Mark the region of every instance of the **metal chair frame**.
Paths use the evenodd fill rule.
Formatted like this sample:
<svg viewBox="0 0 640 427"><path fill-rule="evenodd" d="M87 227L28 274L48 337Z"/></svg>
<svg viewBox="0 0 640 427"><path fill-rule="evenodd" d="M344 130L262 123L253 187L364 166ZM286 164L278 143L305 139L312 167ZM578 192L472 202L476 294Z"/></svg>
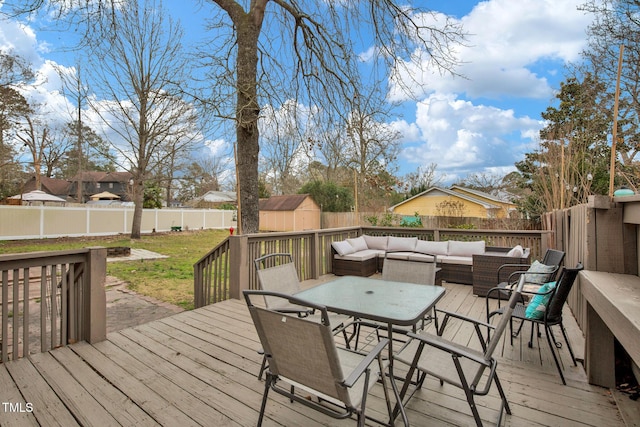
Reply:
<svg viewBox="0 0 640 427"><path fill-rule="evenodd" d="M391 425L393 411L389 395L385 371L389 362L382 357L389 340L383 339L367 355L336 346L326 307L305 301L290 295L274 292L245 290L243 293L267 359L265 387L257 425L262 425L270 389L286 397L291 401L302 404L337 419L345 419L355 415L359 426L364 426L366 418L384 425ZM319 313L319 317L299 317L292 313L283 313L270 309L256 306L251 300L253 296L279 298L293 305L302 306ZM389 424L365 415L367 395L378 380L382 383L389 417ZM317 401L307 397L309 393L318 397ZM296 393L296 389L304 390L304 394ZM280 380L289 386L280 386ZM377 367L372 367L377 361Z"/></svg>
<svg viewBox="0 0 640 427"><path fill-rule="evenodd" d="M545 293L540 295L551 295L542 319L534 319L526 317L526 305L520 301L516 306L510 316L511 344L513 346L513 338L518 337L523 326L527 322L532 322L531 333L528 345L531 349L533 345L534 326L536 327L538 338L541 334L539 328L541 324L544 328L547 341L550 349L558 372L564 385L566 385L566 381L560 364L560 360L557 351L562 347L562 343L557 341L552 329L553 326L559 326L574 366L577 366L577 362L566 332L563 322L563 308L566 301L578 274L583 268L582 264L578 263L575 268L563 268L554 288ZM501 308L488 313L488 321L496 314L503 315ZM517 330L513 332L513 318L520 320L520 324Z"/></svg>

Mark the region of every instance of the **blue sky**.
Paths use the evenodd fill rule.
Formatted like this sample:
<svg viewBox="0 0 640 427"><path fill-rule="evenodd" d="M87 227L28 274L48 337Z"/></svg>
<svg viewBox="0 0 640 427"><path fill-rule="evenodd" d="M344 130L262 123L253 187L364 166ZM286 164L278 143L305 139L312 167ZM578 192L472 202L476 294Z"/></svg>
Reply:
<svg viewBox="0 0 640 427"><path fill-rule="evenodd" d="M436 163L438 172L445 175L447 184L470 173L487 173L503 175L514 170L514 163L536 148L538 131L543 125L540 114L554 102L554 92L565 78L563 66L569 61L579 61L579 54L586 44L586 29L592 17L576 9L585 0L490 0L481 2L468 0L436 0L415 2L459 20L468 34L468 47L460 47L458 54L464 64L457 70L466 78L456 78L446 75L424 73L418 101L409 98L392 87L389 96L400 103L390 124L403 134L399 174L414 172L418 167ZM63 51L63 47L71 45L69 33L47 31L36 21L19 23L6 20L0 22L0 47L13 49L31 61L40 74L43 85L32 93L33 98L51 104L54 111L64 111L66 102L60 94L60 83L54 71L54 63L71 68L75 60L73 55ZM200 9L197 1L165 0L164 5L174 17L179 18L191 42L197 42L205 33L202 18L212 6L205 2ZM217 156L229 151L229 143L222 138L209 143L212 151Z"/></svg>

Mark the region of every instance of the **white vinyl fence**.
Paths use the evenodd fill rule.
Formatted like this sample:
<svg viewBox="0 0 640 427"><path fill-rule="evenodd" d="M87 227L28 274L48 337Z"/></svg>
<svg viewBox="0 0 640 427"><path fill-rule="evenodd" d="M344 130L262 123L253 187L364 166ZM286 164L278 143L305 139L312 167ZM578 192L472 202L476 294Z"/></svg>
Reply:
<svg viewBox="0 0 640 427"><path fill-rule="evenodd" d="M133 219L133 208L79 207L25 206L0 206L0 240L8 240L46 238L69 236L94 236L124 234L130 233ZM179 227L183 230L204 229L225 229L236 225L236 212L229 210L199 209L143 209L141 233L171 231L173 227Z"/></svg>

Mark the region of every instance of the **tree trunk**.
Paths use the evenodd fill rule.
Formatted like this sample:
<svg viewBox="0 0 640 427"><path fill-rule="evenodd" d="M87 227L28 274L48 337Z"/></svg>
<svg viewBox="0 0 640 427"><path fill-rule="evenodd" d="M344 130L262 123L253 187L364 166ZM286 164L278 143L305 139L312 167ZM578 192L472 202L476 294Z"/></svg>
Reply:
<svg viewBox="0 0 640 427"><path fill-rule="evenodd" d="M245 234L258 232L259 226L258 160L259 146L259 133L257 124L259 112L259 106L257 100L257 83L258 39L260 28L260 24L257 19L248 13L238 25L237 91L236 121L237 149L236 164L239 194L240 212L240 231Z"/></svg>
<svg viewBox="0 0 640 427"><path fill-rule="evenodd" d="M144 196L144 192L143 181L139 178L134 178L133 191L133 200L135 205L132 225L131 238L134 239L140 239L141 235L141 223L143 210Z"/></svg>

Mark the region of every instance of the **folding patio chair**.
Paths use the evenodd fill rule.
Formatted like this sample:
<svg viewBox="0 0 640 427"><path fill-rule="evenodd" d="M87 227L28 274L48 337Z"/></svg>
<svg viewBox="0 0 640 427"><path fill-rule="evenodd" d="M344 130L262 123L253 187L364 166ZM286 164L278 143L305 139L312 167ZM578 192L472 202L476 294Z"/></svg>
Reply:
<svg viewBox="0 0 640 427"><path fill-rule="evenodd" d="M385 255L382 273L382 279L392 281L429 285L435 285L436 279L437 259L437 255L431 255L432 260L417 261L388 258L389 251ZM434 320L437 329L437 321L436 312L434 307L431 314L425 317L422 322L421 328L424 328L426 321Z"/></svg>
<svg viewBox="0 0 640 427"><path fill-rule="evenodd" d="M393 254L393 252L386 252L382 272L382 280L429 285L435 285L435 280L437 264L437 257L433 255L433 260L429 261L414 261L387 257L388 254ZM406 327L398 326L394 326L394 332L404 334L424 328L428 321L434 320L437 328L437 320L434 307L429 315L425 316L419 324ZM387 324L371 321L363 322L361 321L359 327L367 326L376 328L376 334L379 338L379 331L388 328ZM358 349L358 344L359 334L357 334L355 348Z"/></svg>
<svg viewBox="0 0 640 427"><path fill-rule="evenodd" d="M292 295L302 290L292 255L288 253L274 253L262 256L254 260L259 284L262 290ZM355 337L358 326L350 316L334 313L329 313L330 322L334 333L342 333L347 348L349 349L351 340ZM283 313L293 313L301 316L318 316L306 307L296 306L281 298L276 298L264 295L265 307ZM266 357L257 377L261 379L265 368ZM346 329L350 324L354 324L354 331L349 335Z"/></svg>
<svg viewBox="0 0 640 427"><path fill-rule="evenodd" d="M492 356L500 339L510 320L510 315L520 298L520 293L524 284L523 276L512 293L508 304L505 309L506 316L495 327L489 324L456 313L440 310L444 315L441 326L436 335L425 333L410 333L411 340L394 359L410 366L400 396L405 399L414 372L418 371L417 387L407 399L411 397L415 391L421 388L427 375L440 379L440 384L448 383L463 390L477 426L483 426L475 401L475 396L484 396L488 394L492 384L495 384L501 399L501 406L497 424L500 425L504 412L512 414L505 394L497 375L497 360ZM442 337L451 318L455 318L473 324L479 344L473 347L453 342ZM485 338L481 331L485 328L494 330L492 338Z"/></svg>
<svg viewBox="0 0 640 427"><path fill-rule="evenodd" d="M553 333L552 326L559 326L574 365L577 366L577 362L566 332L563 322L563 308L577 276L583 268L582 264L578 263L575 268L563 268L554 286L550 286L546 292L533 294L529 304L535 306L527 313L528 306L519 301L510 316L511 344L513 344L513 338L518 336L525 322L531 322L531 335L528 344L529 348L533 348L534 325L538 330L538 335L540 337L539 326L543 325L545 330L546 338L558 372L564 385L567 385L564 377L557 352L562 347L562 343L558 342ZM489 319L497 314L505 315L501 307L487 314ZM522 322L515 333L512 322L514 318ZM533 314L540 304L538 315Z"/></svg>
<svg viewBox="0 0 640 427"><path fill-rule="evenodd" d="M379 380L382 384L390 421L393 413L389 396L386 374L388 361L382 357L389 340L383 339L367 355L336 346L327 308L287 295L273 292L244 290L243 293L267 359L265 387L257 425L261 427L270 389L285 396L292 402L297 402L335 418L344 419L356 415L358 426L364 426L365 418L388 425L365 415L367 395ZM254 296L265 297L320 313L318 317L300 317L291 313L282 313L272 309L257 307L252 300ZM309 393L318 399L309 399Z"/></svg>

